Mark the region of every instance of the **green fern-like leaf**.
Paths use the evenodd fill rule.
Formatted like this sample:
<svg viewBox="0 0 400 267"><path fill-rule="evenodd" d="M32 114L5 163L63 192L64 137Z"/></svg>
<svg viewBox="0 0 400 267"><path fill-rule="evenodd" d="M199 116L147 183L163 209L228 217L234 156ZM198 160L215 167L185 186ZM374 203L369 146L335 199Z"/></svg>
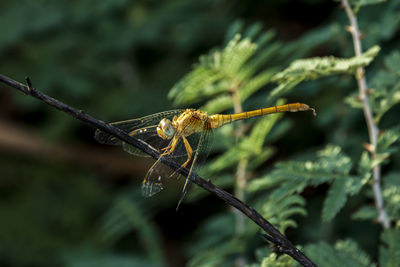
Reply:
<svg viewBox="0 0 400 267"><path fill-rule="evenodd" d="M377 4L387 1L385 0L357 0L355 1L351 1L354 7L354 9L353 7L355 13L358 13L359 9L364 6Z"/></svg>
<svg viewBox="0 0 400 267"><path fill-rule="evenodd" d="M339 258L333 247L324 242L321 242L317 244L308 245L305 247L305 251L308 256L315 263L319 266L334 267L338 267L349 266L347 261L344 259Z"/></svg>
<svg viewBox="0 0 400 267"><path fill-rule="evenodd" d="M123 196L115 201L115 205L104 215L102 226L105 240L109 243L114 243L126 234L134 230L138 233L140 242L142 243L147 253L149 258L160 262L162 258L162 249L160 246L160 241L158 237L158 232L156 226L151 223L144 211L145 209L141 207L140 202L141 196L137 192L134 200L128 197Z"/></svg>
<svg viewBox="0 0 400 267"><path fill-rule="evenodd" d="M318 153L318 159L315 161L298 162L294 161L285 162L276 164L274 171L263 179L271 179L281 178L287 181L293 181L296 183L306 182L306 184L317 185L340 177L351 178L353 177L348 173L352 167L352 163L349 157L348 157L342 153L340 148L336 146L327 146L326 148Z"/></svg>
<svg viewBox="0 0 400 267"><path fill-rule="evenodd" d="M195 256L201 251L205 251L213 247L218 246L226 241L231 239L234 235L235 230L234 226L235 218L232 213L221 213L210 217L206 219L200 227L196 230L194 238L196 241L190 247L188 251L189 254Z"/></svg>
<svg viewBox="0 0 400 267"><path fill-rule="evenodd" d="M328 192L328 195L325 200L323 205L322 216L322 220L325 222L331 221L339 211L344 205L347 199L346 188L346 179L341 177L336 179L335 179L333 183Z"/></svg>
<svg viewBox="0 0 400 267"><path fill-rule="evenodd" d="M292 267L294 264L294 259L287 255L282 255L278 257L279 256L275 253L271 253L268 257L263 259L261 263L261 267Z"/></svg>
<svg viewBox="0 0 400 267"><path fill-rule="evenodd" d="M392 145L397 142L400 138L400 129L399 127L395 127L393 128L385 131L379 136L377 145L376 150L377 153L376 158L373 162L372 160L372 166L375 166L380 164L386 160L392 154L398 150L398 148L393 146Z"/></svg>
<svg viewBox="0 0 400 267"><path fill-rule="evenodd" d="M290 217L298 215L306 216L307 212L304 208L305 204L305 200L301 196L297 195L293 195L282 198L277 198L272 195L266 199L262 197L256 200L255 202L262 215L278 228L281 232L285 232L288 227L297 227L297 223Z"/></svg>
<svg viewBox="0 0 400 267"><path fill-rule="evenodd" d="M251 78L247 82L242 84L238 93L239 97L242 102L246 100L259 89L270 81L272 77L275 72L269 69L258 74ZM207 103L201 107L201 109L211 114L215 114L228 109L233 106L232 98L230 94L221 94L216 97L207 101Z"/></svg>
<svg viewBox="0 0 400 267"><path fill-rule="evenodd" d="M310 258L319 266L334 267L341 267L346 266L363 267L376 266L371 261L365 252L361 250L355 242L351 240L347 240L343 241L339 241L336 243L334 248L325 242L321 242L317 244L308 245L305 247L305 251Z"/></svg>
<svg viewBox="0 0 400 267"><path fill-rule="evenodd" d="M378 213L376 209L376 208L369 206L363 206L352 215L352 219L357 220L373 220L377 218L378 217Z"/></svg>
<svg viewBox="0 0 400 267"><path fill-rule="evenodd" d="M370 102L374 113L374 118L376 123L379 123L381 119L392 107L400 102L400 85L399 81L400 75L397 70L400 68L400 51L395 51L385 58L384 67L374 77L371 82L372 89L368 96ZM359 98L359 94L352 93L349 97L346 98L346 103L347 103L354 108L361 109L363 108L363 104Z"/></svg>
<svg viewBox="0 0 400 267"><path fill-rule="evenodd" d="M168 97L173 98L176 105L189 104L201 101L208 97L215 95L222 92L228 92L243 82L246 76L246 68L244 65L255 52L257 47L255 43L251 42L249 38L242 39L238 33L227 45L224 49L216 51L204 56L200 57L200 61L193 71L188 74L170 90Z"/></svg>
<svg viewBox="0 0 400 267"><path fill-rule="evenodd" d="M338 254L343 255L343 258L347 258L349 263L351 263L352 264L348 266L369 266L373 267L377 265L373 263L372 262L369 256L366 252L361 249L355 241L350 239L345 239L347 240L341 240L336 242L334 247Z"/></svg>
<svg viewBox="0 0 400 267"><path fill-rule="evenodd" d="M375 115L375 120L378 124L381 119L392 107L400 102L400 75L398 71L400 67L400 51L395 51L385 58L385 68L382 68L373 79L371 82L371 85L374 89L370 95L369 93L369 99L373 110Z"/></svg>
<svg viewBox="0 0 400 267"><path fill-rule="evenodd" d="M370 159L370 154L366 151L364 151L361 156L359 163L358 169L358 173L360 177L363 177L363 180L367 180L364 182L368 181L371 176L371 170L373 167L371 157Z"/></svg>
<svg viewBox="0 0 400 267"><path fill-rule="evenodd" d="M348 74L354 74L357 68L366 66L370 64L380 50L379 46L374 46L368 50L360 57L354 57L347 59L330 57L303 59L294 61L288 68L276 74L272 80L278 83L280 85L271 92L271 97L276 97L286 92L302 81L307 80L312 80L326 76L345 73Z"/></svg>
<svg viewBox="0 0 400 267"><path fill-rule="evenodd" d="M384 267L397 267L400 261L400 233L399 229L389 229L382 233L381 238L382 243L384 243L380 246L379 253L380 253L379 258L379 266Z"/></svg>
<svg viewBox="0 0 400 267"><path fill-rule="evenodd" d="M383 195L385 202L385 208L388 214L390 219L394 221L400 221L400 173L398 172L393 172L383 177L384 184L383 191Z"/></svg>
<svg viewBox="0 0 400 267"><path fill-rule="evenodd" d="M233 266L235 261L235 255L243 250L243 244L237 239L232 239L230 240L225 240L219 244L215 246L197 253L189 260L187 266L200 267L213 267L220 266L224 267Z"/></svg>
<svg viewBox="0 0 400 267"><path fill-rule="evenodd" d="M351 175L350 171L353 165L351 159L342 152L340 147L329 145L324 149L319 151L317 160L301 162L292 161L276 164L275 169L269 174L262 178L251 181L248 190L255 191L272 188L279 185L271 194L271 198L280 199L295 194L300 193L307 186L315 186L327 182L332 182L332 186L324 203L322 215L323 220L328 221L332 219L343 206L347 199L347 195L353 195L359 192L362 187L367 183L369 176L363 178L359 176Z"/></svg>

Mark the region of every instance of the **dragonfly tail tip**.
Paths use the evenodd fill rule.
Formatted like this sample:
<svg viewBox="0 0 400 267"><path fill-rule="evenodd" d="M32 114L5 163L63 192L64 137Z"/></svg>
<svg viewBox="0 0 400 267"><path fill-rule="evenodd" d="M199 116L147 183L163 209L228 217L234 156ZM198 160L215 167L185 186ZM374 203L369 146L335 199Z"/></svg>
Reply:
<svg viewBox="0 0 400 267"><path fill-rule="evenodd" d="M313 108L309 108L313 113L314 116L318 115L317 114L315 109Z"/></svg>

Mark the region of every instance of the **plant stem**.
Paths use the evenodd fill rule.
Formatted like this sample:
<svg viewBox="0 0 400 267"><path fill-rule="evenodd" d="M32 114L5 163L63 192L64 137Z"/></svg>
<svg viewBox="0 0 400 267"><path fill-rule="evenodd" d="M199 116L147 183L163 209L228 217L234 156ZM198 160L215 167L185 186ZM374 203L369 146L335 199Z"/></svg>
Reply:
<svg viewBox="0 0 400 267"><path fill-rule="evenodd" d="M243 201L244 201L245 195L245 190L247 186L246 173L248 162L248 158L244 157L239 160L238 166L236 171L235 180L235 187L234 196ZM235 113L239 113L243 112L243 110L238 91L239 86L232 86L232 99ZM240 212L235 212L236 222L236 231L238 235L242 235L245 231L245 217ZM236 133L237 141L244 135L245 129L245 125L242 121L238 121L238 127ZM246 264L245 258L242 256L237 259L236 264L237 267L245 266Z"/></svg>
<svg viewBox="0 0 400 267"><path fill-rule="evenodd" d="M234 194L238 199L244 200L245 195L245 191L247 184L246 175L246 171L248 162L248 158L241 158L239 161L235 177L235 190ZM234 113L239 113L243 112L243 110L238 91L239 86L232 86L232 98L234 109ZM245 130L245 126L243 121L238 121L238 127L236 133L237 140L240 140L241 137L243 137ZM241 214L237 214L237 229L238 234L243 233L244 227L244 219Z"/></svg>
<svg viewBox="0 0 400 267"><path fill-rule="evenodd" d="M371 157L373 161L376 159L376 149L378 138L379 130L378 126L374 122L372 110L369 102L367 92L368 88L364 68L358 67L356 74L356 78L359 90L359 98L363 105L363 110L368 130L370 143L371 145L369 151L371 153ZM381 168L379 164L373 168L373 190L376 207L379 215L378 220L386 230L389 228L389 220L386 212L384 206L381 187ZM359 29L357 19L348 1L349 0L342 0L342 5L344 8L350 23L348 30L351 33L353 41L355 56L360 57L362 53L362 48Z"/></svg>

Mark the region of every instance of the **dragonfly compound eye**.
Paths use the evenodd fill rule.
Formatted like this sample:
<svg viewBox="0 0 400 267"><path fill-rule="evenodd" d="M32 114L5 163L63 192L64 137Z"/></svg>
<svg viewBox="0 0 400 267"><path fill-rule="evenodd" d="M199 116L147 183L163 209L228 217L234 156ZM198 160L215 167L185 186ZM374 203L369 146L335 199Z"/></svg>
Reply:
<svg viewBox="0 0 400 267"><path fill-rule="evenodd" d="M170 139L173 137L174 133L175 132L170 120L165 118L161 120L157 128L157 133L161 138L166 139Z"/></svg>

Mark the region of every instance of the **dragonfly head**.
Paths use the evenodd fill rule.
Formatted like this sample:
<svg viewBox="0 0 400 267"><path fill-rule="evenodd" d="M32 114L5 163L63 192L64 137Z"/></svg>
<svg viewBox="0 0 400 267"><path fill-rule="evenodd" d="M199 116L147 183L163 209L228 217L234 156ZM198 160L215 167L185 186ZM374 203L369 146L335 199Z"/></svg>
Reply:
<svg viewBox="0 0 400 267"><path fill-rule="evenodd" d="M165 118L163 119L162 119L158 125L157 129L157 133L161 138L166 139L171 139L173 136L175 132L175 131L170 120Z"/></svg>

